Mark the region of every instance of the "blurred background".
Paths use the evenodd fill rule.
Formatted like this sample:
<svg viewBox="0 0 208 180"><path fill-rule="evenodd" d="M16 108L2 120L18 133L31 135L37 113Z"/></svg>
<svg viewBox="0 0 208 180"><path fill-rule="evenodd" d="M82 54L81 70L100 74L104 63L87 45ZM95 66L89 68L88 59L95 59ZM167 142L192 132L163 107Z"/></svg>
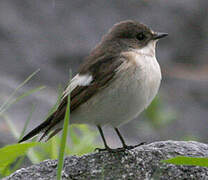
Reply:
<svg viewBox="0 0 208 180"><path fill-rule="evenodd" d="M138 143L144 141L148 142L171 139L174 140L196 140L207 143L208 129L207 131L208 102L208 1L204 0L131 0L126 1L112 0L114 1L78 0L74 1L70 0L29 0L0 0L0 105L6 102L14 90L31 74L38 69L41 69L35 76L16 93L16 97L27 91L38 87L44 85L46 88L20 100L16 103L11 105L3 114L12 122L17 130L21 131L27 119L31 112L32 107L35 107L28 127L27 132L43 121L51 108L57 101L59 86L65 87L68 81L70 67L75 75L79 65L83 62L83 58L88 55L92 48L99 42L101 38L113 24L123 20L132 19L146 24L154 30L169 33L169 37L159 42L157 48L157 57L162 69L163 78L158 97L156 99L148 110L142 113L140 117L121 127L121 131L129 144ZM0 116L0 146L16 142L4 118ZM111 128L106 127L105 132L108 142L113 147L119 146L119 140L113 132Z"/></svg>

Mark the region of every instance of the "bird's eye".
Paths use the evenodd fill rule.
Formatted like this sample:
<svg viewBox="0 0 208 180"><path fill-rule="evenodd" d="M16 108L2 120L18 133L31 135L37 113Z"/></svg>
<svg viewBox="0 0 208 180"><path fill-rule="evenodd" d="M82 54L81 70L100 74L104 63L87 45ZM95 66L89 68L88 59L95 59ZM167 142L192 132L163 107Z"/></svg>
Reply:
<svg viewBox="0 0 208 180"><path fill-rule="evenodd" d="M144 40L146 37L142 31L141 33L137 34L136 38L140 41Z"/></svg>

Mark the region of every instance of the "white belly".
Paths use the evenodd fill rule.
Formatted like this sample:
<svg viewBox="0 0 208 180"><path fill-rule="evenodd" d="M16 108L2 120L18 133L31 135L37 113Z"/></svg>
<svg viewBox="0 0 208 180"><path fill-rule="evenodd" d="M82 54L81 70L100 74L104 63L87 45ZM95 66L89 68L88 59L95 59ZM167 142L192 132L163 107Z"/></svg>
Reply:
<svg viewBox="0 0 208 180"><path fill-rule="evenodd" d="M161 73L160 68L155 58L156 57L144 56L145 60L141 62L141 56L136 58L136 65L120 70L118 75L115 81L112 81L111 85L109 86L99 93L98 93L72 113L70 123L85 123L97 125L104 125L108 124L114 127L116 127L122 124L126 123L134 118L140 114L151 102L157 93L160 85L161 77Z"/></svg>

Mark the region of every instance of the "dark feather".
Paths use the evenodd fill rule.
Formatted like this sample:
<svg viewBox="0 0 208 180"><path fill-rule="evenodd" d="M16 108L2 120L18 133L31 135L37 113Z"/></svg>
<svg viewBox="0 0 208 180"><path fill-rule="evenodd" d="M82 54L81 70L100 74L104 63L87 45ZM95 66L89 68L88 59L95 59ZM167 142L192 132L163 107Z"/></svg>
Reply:
<svg viewBox="0 0 208 180"><path fill-rule="evenodd" d="M94 79L90 85L88 86L78 86L71 92L71 96L70 111L71 113L82 104L84 103L97 93L107 86L109 81L112 80L116 72L115 69L119 67L122 62L118 61L112 62L113 61L111 58L111 62L103 61L106 63L111 63L111 68L106 68L106 64L99 64L94 72ZM42 137L43 138L49 133L51 129L57 125L58 123L64 119L67 102L68 97L66 96L61 103L56 111L53 115L53 119L49 125L47 125L47 127Z"/></svg>
<svg viewBox="0 0 208 180"><path fill-rule="evenodd" d="M121 46L117 43L113 43L108 41L103 40L102 43L97 46L86 59L84 64L83 64L78 72L81 76L87 74L92 75L93 81L87 86L78 86L71 92L70 96L71 96L70 111L73 115L74 110L87 101L98 92L103 90L106 86L110 83L108 82L113 80L116 72L116 69L123 63L120 59ZM51 129L55 130L49 135L49 138L53 137L60 129L56 130L53 129L56 125L64 119L67 102L67 95L61 103L57 109L47 120L30 132L19 141L19 143L27 140L41 132L44 132L40 139L41 140L50 133Z"/></svg>
<svg viewBox="0 0 208 180"><path fill-rule="evenodd" d="M47 127L51 122L53 118L53 116L50 116L47 120L42 123L34 129L31 131L20 140L17 142L20 143L29 139L41 132L46 128L44 127Z"/></svg>

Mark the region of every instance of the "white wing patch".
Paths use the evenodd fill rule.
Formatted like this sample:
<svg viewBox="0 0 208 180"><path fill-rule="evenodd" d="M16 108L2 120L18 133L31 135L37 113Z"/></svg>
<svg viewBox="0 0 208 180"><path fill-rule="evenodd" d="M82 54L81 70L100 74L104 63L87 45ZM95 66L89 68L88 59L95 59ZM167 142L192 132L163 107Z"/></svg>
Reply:
<svg viewBox="0 0 208 180"><path fill-rule="evenodd" d="M66 89L63 94L63 98L62 99L64 98L72 91L78 86L87 86L91 83L93 79L92 75L87 74L83 75L81 75L77 74L71 81L69 85Z"/></svg>

